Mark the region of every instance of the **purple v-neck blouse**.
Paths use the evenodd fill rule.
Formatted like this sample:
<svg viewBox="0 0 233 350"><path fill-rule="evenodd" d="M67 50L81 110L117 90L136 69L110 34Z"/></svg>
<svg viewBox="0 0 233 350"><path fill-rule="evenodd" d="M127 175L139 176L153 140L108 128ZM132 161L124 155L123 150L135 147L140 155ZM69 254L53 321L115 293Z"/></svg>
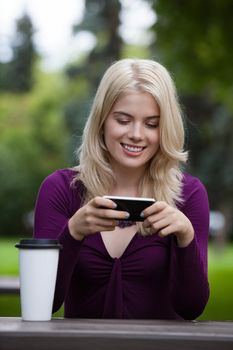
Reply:
<svg viewBox="0 0 233 350"><path fill-rule="evenodd" d="M155 234L144 237L136 233L120 258L112 258L107 251L101 236L99 232L88 236L81 242L76 240L70 235L68 227L68 220L80 207L83 187L79 181L75 186L71 185L75 172L70 169L57 170L43 181L38 194L35 210L35 217L34 236L38 238L58 238L63 247L60 253L53 311L59 310L64 301L64 316L71 318L110 318L143 319L195 319L202 313L209 297L209 291L207 275L207 253L209 222L209 210L207 194L205 188L197 178L184 173L183 184L183 203L178 207L191 221L195 231L195 236L192 242L185 248L178 247L173 235L162 238Z"/></svg>

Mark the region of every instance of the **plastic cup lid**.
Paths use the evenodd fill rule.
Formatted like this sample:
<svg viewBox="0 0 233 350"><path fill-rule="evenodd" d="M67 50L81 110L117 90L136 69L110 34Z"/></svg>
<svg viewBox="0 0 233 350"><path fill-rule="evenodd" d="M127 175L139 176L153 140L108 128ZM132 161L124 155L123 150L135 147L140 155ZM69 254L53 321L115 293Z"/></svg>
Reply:
<svg viewBox="0 0 233 350"><path fill-rule="evenodd" d="M20 242L15 245L15 247L22 249L61 249L62 247L62 246L57 239L37 239L33 238L31 239L21 239Z"/></svg>

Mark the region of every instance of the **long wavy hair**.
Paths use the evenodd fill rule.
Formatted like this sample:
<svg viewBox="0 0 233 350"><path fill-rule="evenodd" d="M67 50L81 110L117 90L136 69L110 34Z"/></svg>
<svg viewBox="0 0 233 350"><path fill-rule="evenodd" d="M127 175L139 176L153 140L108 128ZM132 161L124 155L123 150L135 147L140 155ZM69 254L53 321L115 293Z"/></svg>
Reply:
<svg viewBox="0 0 233 350"><path fill-rule="evenodd" d="M186 162L188 154L184 150L184 131L183 120L180 106L178 100L175 86L171 77L166 68L157 62L146 59L123 59L116 62L109 67L105 73L100 83L95 96L90 113L85 126L82 138L82 143L78 150L79 166L74 168L78 171L74 181L81 180L85 187L85 202L94 197L109 194L114 185L115 178L110 164L107 150L104 143L103 127L104 123L117 99L128 93L133 91L150 93L154 98L158 104L160 109L160 115L159 134L160 146L158 151L150 161L141 181L138 191L141 196L152 197L164 201L173 206L182 200L182 165Z"/></svg>

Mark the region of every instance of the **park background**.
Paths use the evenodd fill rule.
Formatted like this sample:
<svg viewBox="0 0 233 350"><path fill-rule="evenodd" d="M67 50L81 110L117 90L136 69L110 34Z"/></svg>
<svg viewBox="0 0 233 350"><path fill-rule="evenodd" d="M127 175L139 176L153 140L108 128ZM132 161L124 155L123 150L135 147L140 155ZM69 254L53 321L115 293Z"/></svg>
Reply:
<svg viewBox="0 0 233 350"><path fill-rule="evenodd" d="M55 169L72 166L77 162L75 151L80 142L84 123L87 117L96 88L105 69L115 60L126 57L135 57L155 59L167 67L174 77L183 110L187 135L186 144L190 157L187 170L201 179L208 191L212 218L209 243L209 274L211 294L206 308L200 319L219 320L233 320L233 155L233 46L232 42L233 24L233 2L229 0L184 1L180 0L75 0L82 5L70 23L70 30L74 39L65 50L60 47L63 63L53 65L46 60L46 55L36 42L38 30L26 5L15 21L14 33L7 38L0 33L0 275L18 275L18 252L14 246L21 237L28 237L32 236L33 212L38 188L45 177ZM0 295L0 316L20 316L19 296ZM50 26L58 32L56 40L59 41L59 21L55 22L58 4L54 1L47 0L48 9L43 15L51 20ZM67 55L74 44L77 52ZM130 19L136 25L133 32L130 26ZM4 0L0 5L0 12L4 12ZM66 0L67 12L72 0ZM137 17L130 16L138 8Z"/></svg>

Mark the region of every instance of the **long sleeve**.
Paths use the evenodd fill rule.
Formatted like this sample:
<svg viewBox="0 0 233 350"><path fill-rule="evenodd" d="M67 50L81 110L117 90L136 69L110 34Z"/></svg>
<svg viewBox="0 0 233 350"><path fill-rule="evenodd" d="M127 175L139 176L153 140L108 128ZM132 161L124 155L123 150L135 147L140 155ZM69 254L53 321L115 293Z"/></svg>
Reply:
<svg viewBox="0 0 233 350"><path fill-rule="evenodd" d="M35 209L34 238L47 238L58 239L63 247L60 253L54 301L53 312L57 311L64 301L70 282L77 259L79 250L82 244L81 242L76 240L70 235L68 227L68 221L75 211L73 202L78 199L77 192L73 193L70 183L72 179L71 176L71 171L65 170L59 170L47 177L43 182L38 193ZM76 207L79 203L75 203Z"/></svg>
<svg viewBox="0 0 233 350"><path fill-rule="evenodd" d="M153 235L144 237L138 234L135 235L119 259L111 258L101 237L101 233L90 235L81 242L74 239L69 232L68 225L69 218L80 208L84 190L83 185L79 181L72 185L72 179L76 172L66 169L57 171L46 178L40 187L35 208L35 221L34 236L38 238L57 238L63 247L60 253L54 301L54 312L65 302L65 317L82 317L93 318L106 317L105 310L115 310L116 300L120 302L122 309L121 318L135 318L194 319L200 315L207 303L209 292L207 274L207 252L209 221L209 211L207 194L204 187L199 180L188 175L184 177L183 195L184 201L179 205L179 209L190 219L195 231L195 236L192 242L185 248L179 248L173 236L164 238ZM111 298L112 289L108 287L112 282L116 299ZM117 309L117 314L111 314L111 317L119 317Z"/></svg>
<svg viewBox="0 0 233 350"><path fill-rule="evenodd" d="M208 243L209 221L209 207L207 194L205 189L201 182L195 178L191 178L184 188L184 195L185 201L183 205L182 211L189 219L193 226L195 234L194 238L190 244L185 248L181 248L176 245L175 238L172 242L171 253L171 291L173 307L178 314L185 319L195 319L202 313L209 297L209 289L207 271L207 255Z"/></svg>

